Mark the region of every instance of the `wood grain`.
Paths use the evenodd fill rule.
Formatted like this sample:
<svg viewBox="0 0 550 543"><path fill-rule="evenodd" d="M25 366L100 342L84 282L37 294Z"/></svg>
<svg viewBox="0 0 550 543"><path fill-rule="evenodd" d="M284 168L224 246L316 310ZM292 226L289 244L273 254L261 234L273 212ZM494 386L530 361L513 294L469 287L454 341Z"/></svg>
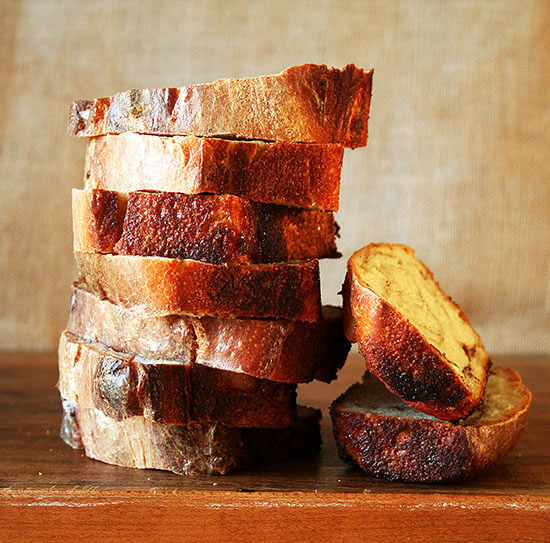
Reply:
<svg viewBox="0 0 550 543"><path fill-rule="evenodd" d="M0 540L83 540L106 541L154 538L155 542L182 539L194 541L242 540L269 541L288 539L304 541L410 541L414 540L461 541L545 541L550 525L549 437L549 357L497 357L495 363L517 369L534 395L528 427L515 450L499 466L482 477L456 485L409 485L370 478L338 460L327 417L323 422L324 450L315 462L272 466L226 476L186 478L163 472L126 469L95 462L64 445L58 437L60 407L56 389L56 362L54 354L1 354L0 371ZM330 385L316 383L300 387L300 402L327 408L331 399L357 379L364 367L361 358L352 354L338 381Z"/></svg>

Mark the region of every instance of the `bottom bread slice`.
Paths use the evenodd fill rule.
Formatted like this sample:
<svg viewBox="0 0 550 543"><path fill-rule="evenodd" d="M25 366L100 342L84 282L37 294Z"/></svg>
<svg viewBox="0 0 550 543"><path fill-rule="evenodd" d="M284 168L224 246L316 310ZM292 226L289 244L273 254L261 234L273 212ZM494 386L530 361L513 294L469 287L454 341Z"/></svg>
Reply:
<svg viewBox="0 0 550 543"><path fill-rule="evenodd" d="M415 410L393 395L375 378L369 375L365 377L363 383L354 385L333 403L330 410L335 438L342 458L358 465L370 475L409 482L432 482L461 479L470 477L500 462L515 445L527 423L527 417L531 401L531 394L523 384L519 375L513 370L494 367L489 375L485 396L481 406L468 417L456 423L445 422Z"/></svg>
<svg viewBox="0 0 550 543"><path fill-rule="evenodd" d="M196 475L225 474L232 470L260 464L275 463L288 460L309 457L319 452L321 444L320 429L321 411L311 408L299 407L297 420L292 426L282 429L248 428L230 428L217 423L192 423L185 426L156 423L137 416L119 421L109 418L97 409L81 409L75 404L63 399L63 415L60 436L72 448L83 448L87 456L106 463L127 467L167 470L182 475Z"/></svg>
<svg viewBox="0 0 550 543"><path fill-rule="evenodd" d="M114 303L147 312L151 316L161 316L181 314L210 315L237 317L275 318L313 322L319 319L321 312L319 265L317 260L271 264L232 264L216 265L189 259L87 253L75 251L75 257L81 280L97 295Z"/></svg>

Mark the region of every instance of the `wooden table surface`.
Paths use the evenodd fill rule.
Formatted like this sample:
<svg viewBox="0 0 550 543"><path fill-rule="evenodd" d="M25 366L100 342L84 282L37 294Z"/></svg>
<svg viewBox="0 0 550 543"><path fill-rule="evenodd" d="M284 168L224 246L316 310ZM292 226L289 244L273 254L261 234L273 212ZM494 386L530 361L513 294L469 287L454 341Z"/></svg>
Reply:
<svg viewBox="0 0 550 543"><path fill-rule="evenodd" d="M361 377L363 366L360 357L352 353L336 384L316 383L299 387L299 402L323 407L323 451L316 460L298 464L285 464L222 476L187 478L159 471L122 468L93 461L62 443L58 436L61 406L55 386L57 372L55 354L0 354L0 541L56 541L173 540L206 541L393 541L550 541L550 472L549 357L495 357L494 363L518 369L534 397L528 427L517 446L499 467L472 481L451 485L404 484L371 478L341 462L337 456L326 408L339 393Z"/></svg>

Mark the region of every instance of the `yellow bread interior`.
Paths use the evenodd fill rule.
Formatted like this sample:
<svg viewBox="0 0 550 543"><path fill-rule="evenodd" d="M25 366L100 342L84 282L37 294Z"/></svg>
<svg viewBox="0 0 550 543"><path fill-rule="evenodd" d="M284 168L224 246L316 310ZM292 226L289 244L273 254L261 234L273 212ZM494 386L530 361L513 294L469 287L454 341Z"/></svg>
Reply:
<svg viewBox="0 0 550 543"><path fill-rule="evenodd" d="M529 391L522 385L518 375L512 371L497 367L493 367L490 372L487 382L484 399L478 408L470 415L457 423L462 426L480 426L495 423L512 417L525 402L529 405L531 396ZM528 395L529 399L525 400Z"/></svg>
<svg viewBox="0 0 550 543"><path fill-rule="evenodd" d="M430 272L423 263L416 259L412 249L404 245L388 244L373 244L358 253L358 257L355 263L359 282L388 303L402 315L446 360L451 368L471 391L483 385L487 355L484 350L480 337L465 319L458 306L444 294Z"/></svg>

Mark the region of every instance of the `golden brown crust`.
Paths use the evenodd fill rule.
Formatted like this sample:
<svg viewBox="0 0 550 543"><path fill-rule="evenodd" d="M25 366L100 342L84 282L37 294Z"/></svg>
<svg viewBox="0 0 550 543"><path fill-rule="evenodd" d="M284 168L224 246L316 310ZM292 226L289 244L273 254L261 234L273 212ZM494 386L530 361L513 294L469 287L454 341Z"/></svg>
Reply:
<svg viewBox="0 0 550 543"><path fill-rule="evenodd" d="M321 308L318 261L311 261L288 264L228 265L214 265L191 260L119 255L109 255L74 252L81 278L95 294L126 307L143 309L152 316L160 316L185 313L199 315L214 315L240 317L275 318L312 322L319 320Z"/></svg>
<svg viewBox="0 0 550 543"><path fill-rule="evenodd" d="M78 285L73 285L70 314L67 330L89 342L102 343L122 353L132 353L146 358L176 360L181 362L190 361L214 368L242 373L261 379L289 383L302 383L316 379L329 382L335 378L338 370L344 364L350 345L344 335L340 308L324 307L322 319L311 323L296 321L183 316L155 317L147 316L101 299Z"/></svg>
<svg viewBox="0 0 550 543"><path fill-rule="evenodd" d="M283 428L292 424L295 417L296 386L259 379L242 374L211 368L191 362L187 363L139 358L132 354L120 353L99 343L91 344L65 331L61 337L59 352L59 373L58 388L62 396L84 408L98 408L107 416L119 420L134 416L142 416L152 421L173 424L186 424L190 422L220 422L227 426Z"/></svg>
<svg viewBox="0 0 550 543"><path fill-rule="evenodd" d="M342 69L328 68L324 65L305 64L287 69L279 74L252 78L219 80L206 84L177 88L131 90L119 93L111 97L76 101L72 104L68 128L70 134L80 136L94 136L127 132L161 135L221 136L230 138L288 142L334 143L354 148L366 145L373 70L366 72L350 64Z"/></svg>
<svg viewBox="0 0 550 543"><path fill-rule="evenodd" d="M324 210L338 211L340 179L343 155L343 147L331 144L297 144L277 142L241 141L189 136L175 136L167 137L128 133L91 138L87 148L85 172L85 189L104 189L127 193L139 190L151 190L192 194L207 193L236 195L253 201Z"/></svg>
<svg viewBox="0 0 550 543"><path fill-rule="evenodd" d="M399 311L361 282L359 264L364 253L384 244L372 244L353 254L348 263L348 269L343 288L344 310L344 324L346 335L350 341L356 341L370 371L385 383L388 389L416 409L444 420L459 420L472 412L482 399L486 383L475 383L475 389L466 386L463 378L455 372L443 355L426 340L422 335ZM485 352L481 362L485 376L490 362ZM461 319L469 324L465 315L461 311ZM456 306L452 300L447 297L450 303ZM429 276L433 279L431 272L427 269Z"/></svg>
<svg viewBox="0 0 550 543"><path fill-rule="evenodd" d="M514 388L518 397L511 409L502 412L496 420L475 422L475 417L458 425L432 419L404 417L367 412L363 409L352 409L349 405L343 406L349 391L345 393L334 402L330 409L335 437L343 460L351 460L370 475L410 482L437 482L469 478L499 463L515 445L526 425L532 395L523 385L519 376L515 371L495 368L497 377L508 381L508 386Z"/></svg>
<svg viewBox="0 0 550 543"><path fill-rule="evenodd" d="M187 258L215 264L234 263L265 263L339 257L335 241L338 234L338 227L332 213L268 204L255 203L232 195L188 195L180 193L138 191L129 194L128 201L119 193L97 189L86 191L72 190L74 251L93 252L113 252L129 255L158 256L183 259Z"/></svg>
<svg viewBox="0 0 550 543"><path fill-rule="evenodd" d="M293 459L305 459L319 452L321 441L319 422L321 418L320 411L310 408L298 407L298 418L292 426L282 429L260 428L230 428L217 423L191 423L185 426L155 423L138 416L118 421L108 418L99 410L82 408L73 403L63 399L63 421L61 427L61 438L73 448L84 448L87 456L106 463L135 468L168 470L181 475L198 475L225 474L233 470L260 464L270 465Z"/></svg>

